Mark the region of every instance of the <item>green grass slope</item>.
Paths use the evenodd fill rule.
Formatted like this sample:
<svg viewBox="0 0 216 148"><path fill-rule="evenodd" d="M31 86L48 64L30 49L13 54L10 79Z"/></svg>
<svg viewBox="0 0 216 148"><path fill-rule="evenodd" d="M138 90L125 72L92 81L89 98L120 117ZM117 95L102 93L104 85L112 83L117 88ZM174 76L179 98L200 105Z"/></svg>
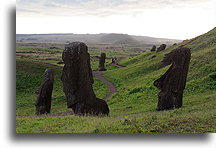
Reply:
<svg viewBox="0 0 216 148"><path fill-rule="evenodd" d="M163 51L158 53L152 52L146 52L137 56L129 57L120 61L120 64L125 65L125 68L109 68L103 75L117 86L117 92L107 101L110 109L110 116L101 118L95 117L80 117L72 115L65 117L33 118L29 119L16 118L16 132L21 133L104 133L198 133L215 132L215 87L216 83L215 60L215 52L216 48L215 44L216 28L207 33L193 39L184 41L181 43L170 47ZM153 86L153 82L163 74L169 67L169 66L159 69L160 64L165 54L182 45L191 48L192 53L189 71L183 99L183 107L181 108L167 111L156 111L158 89ZM28 110L20 101L25 97L25 103L29 102L27 99L31 93L21 93L23 88L17 88L17 115L27 111ZM63 97L61 83L53 90L57 90L57 97L53 100L64 100L62 99L56 99L60 96ZM30 77L36 77L34 83L30 84L32 88L39 84L39 76L34 76L30 75ZM95 90L100 94L101 92L106 93L106 90L99 90L99 85L95 85ZM56 103L59 108L56 112L66 108ZM17 76L21 71L23 70L17 70ZM22 107L24 111L19 111ZM155 55L157 56L154 58L150 58ZM17 82L17 84L24 83L22 82ZM28 85L24 87L30 88ZM28 91L32 92L34 89ZM35 108L30 106L34 110ZM23 78L19 76L18 78Z"/></svg>
<svg viewBox="0 0 216 148"><path fill-rule="evenodd" d="M209 112L209 119L213 116L215 116L214 112L215 110L215 88L216 84L215 59L215 52L216 48L215 43L216 30L215 28L209 32L205 34L190 40L188 40L174 46L172 46L164 51L158 53L152 52L147 52L138 56L128 58L121 61L120 64L127 66L121 69L109 71L104 75L108 78L118 86L118 93L111 99L109 101L112 112L113 115L126 114L134 114L139 113L154 112L157 104L157 95L159 91L156 87L153 86L153 82L163 74L169 67L169 66L159 70L160 63L163 59L164 55L168 53L179 46L184 45L187 47L191 48L192 55L190 65L187 81L186 88L184 92L183 107L176 111L182 114L202 113ZM155 55L157 56L154 58L150 58Z"/></svg>

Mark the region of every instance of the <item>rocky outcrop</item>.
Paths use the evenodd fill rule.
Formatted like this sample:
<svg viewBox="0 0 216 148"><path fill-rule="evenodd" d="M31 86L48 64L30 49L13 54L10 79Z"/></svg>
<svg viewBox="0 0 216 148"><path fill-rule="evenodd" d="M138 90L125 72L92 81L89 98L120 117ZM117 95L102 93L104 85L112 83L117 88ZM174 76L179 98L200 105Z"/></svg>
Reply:
<svg viewBox="0 0 216 148"><path fill-rule="evenodd" d="M107 104L104 100L97 98L93 90L92 85L94 81L93 80L92 70L90 64L90 57L88 52L88 48L84 43L80 42L73 42L65 46L65 50L63 51L62 58L65 64L63 70L62 77L61 77L63 84L63 89L67 100L67 104L68 108L72 108L75 114L80 115L108 115L109 113L109 109Z"/></svg>
<svg viewBox="0 0 216 148"><path fill-rule="evenodd" d="M170 68L158 79L154 82L154 85L161 90L158 95L158 101L157 110L164 110L169 109L178 108L182 106L182 99L184 88L185 90L186 81L191 55L190 48L180 47L167 54L165 57L163 61L166 61L164 65L165 66L171 64Z"/></svg>
<svg viewBox="0 0 216 148"><path fill-rule="evenodd" d="M104 66L106 58L106 54L105 53L101 53L99 61L99 65L98 68L99 66L99 71L106 71L105 67Z"/></svg>
<svg viewBox="0 0 216 148"><path fill-rule="evenodd" d="M38 98L37 96L35 107L36 105L36 114L40 115L41 114L50 113L51 107L51 99L53 87L54 79L54 73L52 69L46 69L45 71L44 78L45 76L44 81L40 87L38 93Z"/></svg>

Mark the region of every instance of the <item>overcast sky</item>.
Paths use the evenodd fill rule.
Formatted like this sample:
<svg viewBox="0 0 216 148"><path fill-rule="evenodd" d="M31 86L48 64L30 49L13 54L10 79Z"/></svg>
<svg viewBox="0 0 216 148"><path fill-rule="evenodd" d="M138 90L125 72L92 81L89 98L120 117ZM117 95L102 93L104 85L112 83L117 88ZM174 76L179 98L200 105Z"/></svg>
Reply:
<svg viewBox="0 0 216 148"><path fill-rule="evenodd" d="M92 34L99 33L121 33L133 35L137 35L168 38L179 39L189 39L206 32L216 26L215 15L216 0L17 0L16 27L17 34L24 33L22 34L43 33L76 33L83 34L88 33Z"/></svg>

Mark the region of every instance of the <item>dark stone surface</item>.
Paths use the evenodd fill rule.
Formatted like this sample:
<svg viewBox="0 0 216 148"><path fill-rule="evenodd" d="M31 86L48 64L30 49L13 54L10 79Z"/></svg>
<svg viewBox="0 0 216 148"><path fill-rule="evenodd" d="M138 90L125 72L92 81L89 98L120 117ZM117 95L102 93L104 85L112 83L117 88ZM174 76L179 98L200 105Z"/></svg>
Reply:
<svg viewBox="0 0 216 148"><path fill-rule="evenodd" d="M46 69L45 71L44 78L45 76L44 81L40 87L38 93L38 98L37 96L35 107L36 105L36 114L41 114L50 113L51 107L51 99L53 87L54 79L54 73L52 69Z"/></svg>
<svg viewBox="0 0 216 148"><path fill-rule="evenodd" d="M158 47L156 52L159 52L166 49L166 44L161 44L160 47Z"/></svg>
<svg viewBox="0 0 216 148"><path fill-rule="evenodd" d="M164 110L169 109L178 108L182 106L182 100L183 92L185 88L187 75L191 56L190 48L180 47L167 54L162 62L162 65L167 65L171 64L170 68L166 71L164 75L163 75L158 79L154 82L154 85L161 90L158 95L158 101L157 110ZM163 64L164 61L166 61L166 64Z"/></svg>
<svg viewBox="0 0 216 148"><path fill-rule="evenodd" d="M150 51L156 51L156 46L154 44L152 48Z"/></svg>
<svg viewBox="0 0 216 148"><path fill-rule="evenodd" d="M88 48L84 43L80 42L74 42L65 46L65 49L62 55L62 58L65 64L63 70L62 77L61 77L63 84L63 89L67 100L67 104L68 108L72 108L75 114L80 115L107 115L109 114L109 110L108 106L104 100L96 98L96 96L93 90L92 85L94 81L93 80L92 70L90 64L90 57L88 52Z"/></svg>
<svg viewBox="0 0 216 148"><path fill-rule="evenodd" d="M99 71L106 71L105 67L104 66L106 58L106 54L105 53L101 53L99 62L99 66L97 67L99 67Z"/></svg>

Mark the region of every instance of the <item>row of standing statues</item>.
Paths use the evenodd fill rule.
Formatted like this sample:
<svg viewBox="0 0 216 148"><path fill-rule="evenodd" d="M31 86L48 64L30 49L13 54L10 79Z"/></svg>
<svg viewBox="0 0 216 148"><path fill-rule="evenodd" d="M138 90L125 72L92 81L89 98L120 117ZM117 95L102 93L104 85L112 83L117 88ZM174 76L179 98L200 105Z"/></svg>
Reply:
<svg viewBox="0 0 216 148"><path fill-rule="evenodd" d="M67 102L67 107L72 109L76 115L90 115L103 116L109 114L109 108L105 100L96 97L92 86L94 82L92 71L90 63L90 56L88 52L88 48L85 43L79 42L73 42L65 46L65 50L63 52L62 57L64 64L61 80L63 84L63 89ZM161 64L160 68L171 64L170 68L158 79L154 83L155 86L160 89L158 96L158 101L157 110L165 110L169 109L178 108L182 106L182 101L183 91L185 87L188 70L190 59L191 54L189 49L185 47L180 47L167 54L164 58ZM36 114L43 114L50 113L51 109L51 100L52 92L54 81L54 73L52 69L46 69L44 76L44 81L40 87L38 95L36 101ZM106 57L106 53L102 53L100 57L99 64L99 71L104 71L106 70L104 66Z"/></svg>

